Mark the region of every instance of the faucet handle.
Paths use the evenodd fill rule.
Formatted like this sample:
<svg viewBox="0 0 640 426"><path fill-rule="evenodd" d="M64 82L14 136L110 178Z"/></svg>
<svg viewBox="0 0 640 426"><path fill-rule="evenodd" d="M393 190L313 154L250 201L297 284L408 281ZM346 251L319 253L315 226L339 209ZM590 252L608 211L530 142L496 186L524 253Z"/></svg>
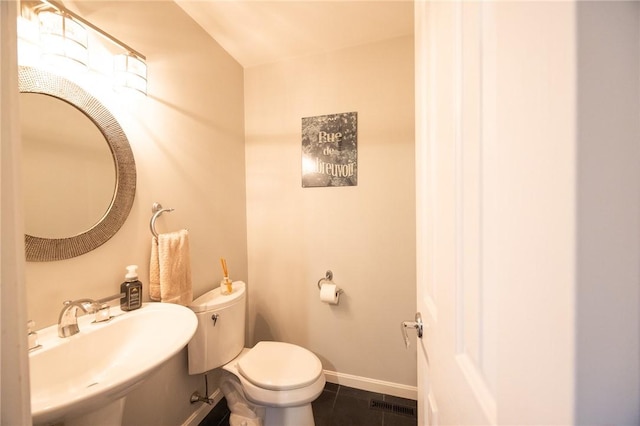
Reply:
<svg viewBox="0 0 640 426"><path fill-rule="evenodd" d="M38 342L38 335L36 331L34 331L35 325L35 321L31 320L30 319L27 323L28 341L28 350L30 351L41 347L41 346Z"/></svg>
<svg viewBox="0 0 640 426"><path fill-rule="evenodd" d="M98 305L99 306L95 312L95 316L94 323L104 322L109 321L112 317L110 314L110 307L107 303L103 303Z"/></svg>
<svg viewBox="0 0 640 426"><path fill-rule="evenodd" d="M102 308L102 304L90 299L84 299L80 301L82 309L84 310L84 312L89 314L94 313L98 311Z"/></svg>

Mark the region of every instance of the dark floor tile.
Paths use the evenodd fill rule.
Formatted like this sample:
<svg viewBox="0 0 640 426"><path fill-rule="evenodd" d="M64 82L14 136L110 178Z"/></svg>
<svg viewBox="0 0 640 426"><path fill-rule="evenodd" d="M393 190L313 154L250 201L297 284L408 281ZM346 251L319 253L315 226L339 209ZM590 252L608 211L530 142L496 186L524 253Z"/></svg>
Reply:
<svg viewBox="0 0 640 426"><path fill-rule="evenodd" d="M412 417L392 414L390 413L384 413L383 418L383 426L417 426L417 417Z"/></svg>
<svg viewBox="0 0 640 426"><path fill-rule="evenodd" d="M230 413L228 413L223 417L225 418L221 419L217 426L230 426Z"/></svg>
<svg viewBox="0 0 640 426"><path fill-rule="evenodd" d="M314 408L314 418L315 426L332 426L334 425L333 421L331 417L331 412L324 413L320 413L316 414L316 410Z"/></svg>
<svg viewBox="0 0 640 426"><path fill-rule="evenodd" d="M331 416L331 425L336 426L382 426L383 412L369 409L369 399L364 397L363 393L355 393L356 396L344 395L341 387L338 393ZM353 392L345 392L349 394L353 394Z"/></svg>
<svg viewBox="0 0 640 426"><path fill-rule="evenodd" d="M334 390L330 390L325 387L325 389L322 393L316 400L312 402L312 407L316 426L330 426L331 424L330 420L337 394L337 386Z"/></svg>
<svg viewBox="0 0 640 426"><path fill-rule="evenodd" d="M349 397L354 398L360 400L364 400L368 401L371 399L377 399L382 400L383 394L372 392L344 386L340 386L338 392L338 398L345 397Z"/></svg>
<svg viewBox="0 0 640 426"><path fill-rule="evenodd" d="M199 424L199 426L229 426L229 411L226 399L224 398L216 404L210 411L207 415Z"/></svg>
<svg viewBox="0 0 640 426"><path fill-rule="evenodd" d="M338 384L334 383L326 382L324 389L324 391L327 391L337 393L340 386Z"/></svg>
<svg viewBox="0 0 640 426"><path fill-rule="evenodd" d="M328 390L325 389L317 399L312 403L318 405L324 409L331 410L334 404L337 397L337 392Z"/></svg>

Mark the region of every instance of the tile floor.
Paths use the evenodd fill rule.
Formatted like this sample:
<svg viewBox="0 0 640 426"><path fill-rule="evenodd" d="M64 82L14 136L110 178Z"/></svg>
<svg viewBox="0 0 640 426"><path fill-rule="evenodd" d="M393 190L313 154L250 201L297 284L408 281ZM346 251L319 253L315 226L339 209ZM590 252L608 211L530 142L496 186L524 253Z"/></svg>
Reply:
<svg viewBox="0 0 640 426"><path fill-rule="evenodd" d="M331 383L327 383L321 396L312 404L316 426L417 426L417 401L360 390ZM224 399L215 406L199 426L229 426L229 412ZM376 408L369 408L372 404Z"/></svg>

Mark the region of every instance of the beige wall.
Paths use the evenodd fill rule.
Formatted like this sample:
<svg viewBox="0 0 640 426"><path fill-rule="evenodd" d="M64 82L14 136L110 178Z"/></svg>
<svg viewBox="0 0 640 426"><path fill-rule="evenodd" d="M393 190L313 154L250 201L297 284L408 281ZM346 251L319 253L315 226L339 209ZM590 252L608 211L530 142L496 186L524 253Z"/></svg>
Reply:
<svg viewBox="0 0 640 426"><path fill-rule="evenodd" d="M156 222L160 232L185 228L189 229L194 291L195 297L212 288L222 278L218 258L226 257L233 278L247 280L243 102L243 69L172 2L90 2L73 3L80 15L142 52L147 57L149 86L148 97L134 100L113 96L108 89L96 95L115 115L128 137L135 157L137 172L137 190L133 209L122 229L108 242L92 252L70 260L41 263L28 262L26 269L28 316L36 321L39 328L54 324L64 300L85 297L97 298L117 293L127 264L140 264L140 278L144 285L144 297L148 300L148 269L151 235L149 229L152 202L157 201L176 210L163 216ZM201 376L187 376L186 349L170 361L150 380L131 394L125 409L124 425L160 424L173 425L182 423L199 405L189 405L189 395L198 388L204 394L204 382Z"/></svg>
<svg viewBox="0 0 640 426"><path fill-rule="evenodd" d="M400 321L413 319L415 311L415 219L413 37L403 37L383 42L245 69L245 112L247 180L247 223L249 270L249 313L248 324L250 343L268 339L282 340L305 346L320 356L325 369L367 381L374 380L412 386L416 383L415 345L406 351L400 332ZM301 188L301 117L352 111L358 112L358 185L353 187ZM338 307L320 303L317 281L332 269L335 283L344 289Z"/></svg>

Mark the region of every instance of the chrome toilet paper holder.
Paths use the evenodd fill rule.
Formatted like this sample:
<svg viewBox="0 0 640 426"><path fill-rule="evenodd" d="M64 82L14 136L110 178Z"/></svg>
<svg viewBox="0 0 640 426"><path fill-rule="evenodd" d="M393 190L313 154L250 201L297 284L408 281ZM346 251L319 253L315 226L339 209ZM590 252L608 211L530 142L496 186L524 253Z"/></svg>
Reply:
<svg viewBox="0 0 640 426"><path fill-rule="evenodd" d="M317 286L320 291L322 288L322 284L325 283L329 283L334 284L332 280L333 280L333 274L331 270L327 270L325 276L318 281ZM339 287L337 291L339 295L345 292L340 288Z"/></svg>

